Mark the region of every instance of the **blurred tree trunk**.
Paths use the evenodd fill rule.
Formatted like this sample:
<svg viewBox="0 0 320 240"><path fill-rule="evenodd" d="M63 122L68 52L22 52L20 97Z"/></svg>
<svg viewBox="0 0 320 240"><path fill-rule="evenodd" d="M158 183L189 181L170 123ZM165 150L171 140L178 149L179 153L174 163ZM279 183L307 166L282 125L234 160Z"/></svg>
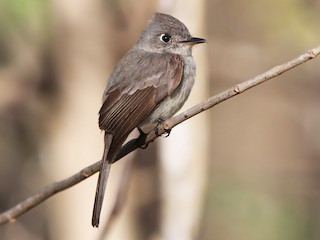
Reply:
<svg viewBox="0 0 320 240"><path fill-rule="evenodd" d="M51 124L51 132L49 142L49 158L47 165L53 180L59 180L69 176L84 167L100 159L103 147L103 137L97 125L98 110L101 104L101 98L107 75L112 66L112 54L106 54L112 45L108 41L108 31L111 31L104 11L103 1L75 1L53 0L52 7L54 20L55 40L55 55L57 67L57 73L60 83L61 93L60 97L61 103L59 115L53 118ZM48 210L53 217L51 227L52 239L92 239L99 232L91 227L91 217L97 177L95 176L51 200Z"/></svg>
<svg viewBox="0 0 320 240"><path fill-rule="evenodd" d="M194 239L198 234L204 198L204 192L206 184L208 157L208 114L204 113L174 128L170 137L162 141L160 147L161 182L162 190L162 200L163 204L161 226L161 239L171 240L172 239ZM204 26L205 14L205 1L189 1L161 1L161 11L171 14L183 22L188 28L193 36L206 38ZM188 108L206 98L207 94L208 84L206 58L206 45L194 46L193 53L197 67L197 73L195 85L189 99L183 109Z"/></svg>
<svg viewBox="0 0 320 240"><path fill-rule="evenodd" d="M51 2L55 20L56 42L56 54L57 70L62 92L61 99L61 112L52 122L49 146L49 154L48 164L53 180L62 179L72 174L76 171L100 159L103 151L103 135L98 127L98 112L101 105L101 99L107 78L118 59L135 43L155 4L147 2L142 9L132 1L122 6L121 2L117 1L98 2L94 1L68 1L56 0ZM116 192L124 165L127 162L123 159L112 168L101 216L101 221L99 230L92 228L91 223L91 217L94 197L97 180L97 176L89 179L74 187L63 195L55 197L49 209L54 217L52 227L52 233L53 239L84 239L103 238L103 227L114 202ZM133 198L129 198L115 224L111 226L111 230L107 239L134 239L136 228L132 216L135 208Z"/></svg>

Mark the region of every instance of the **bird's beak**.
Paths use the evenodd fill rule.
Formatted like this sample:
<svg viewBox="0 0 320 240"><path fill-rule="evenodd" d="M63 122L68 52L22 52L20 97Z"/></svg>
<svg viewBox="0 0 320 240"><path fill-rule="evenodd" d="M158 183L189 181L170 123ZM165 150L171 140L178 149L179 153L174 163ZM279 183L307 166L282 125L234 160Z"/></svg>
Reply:
<svg viewBox="0 0 320 240"><path fill-rule="evenodd" d="M179 41L179 43L190 44L188 45L193 45L201 43L205 43L206 41L206 39L194 37L192 37L186 40Z"/></svg>

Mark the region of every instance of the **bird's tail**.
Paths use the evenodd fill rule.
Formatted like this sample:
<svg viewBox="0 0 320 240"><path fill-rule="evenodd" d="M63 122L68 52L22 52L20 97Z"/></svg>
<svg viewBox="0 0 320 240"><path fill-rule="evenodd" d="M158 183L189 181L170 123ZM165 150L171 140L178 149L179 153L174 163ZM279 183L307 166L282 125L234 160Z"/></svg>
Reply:
<svg viewBox="0 0 320 240"><path fill-rule="evenodd" d="M108 154L109 150L112 140L113 136L109 134L105 133L105 146L102 160L102 164L101 169L99 173L99 176L97 185L95 198L93 211L92 220L92 226L94 227L98 227L99 225L100 215L102 207L104 196L105 191L108 178L112 162L108 162Z"/></svg>

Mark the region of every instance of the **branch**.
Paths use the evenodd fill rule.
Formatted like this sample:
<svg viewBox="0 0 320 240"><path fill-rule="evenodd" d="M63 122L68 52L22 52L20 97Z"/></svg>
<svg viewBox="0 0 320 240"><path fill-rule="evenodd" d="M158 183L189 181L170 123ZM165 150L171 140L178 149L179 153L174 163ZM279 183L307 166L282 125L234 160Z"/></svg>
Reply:
<svg viewBox="0 0 320 240"><path fill-rule="evenodd" d="M116 160L118 160L132 151L145 144L147 144L153 141L157 138L156 132L157 132L161 135L167 132L166 131L171 129L177 125L196 115L213 107L218 104L243 92L264 82L282 74L283 73L293 68L298 66L303 63L316 57L320 54L320 46L312 49L292 60L285 63L277 66L261 74L254 78L241 83L205 100L182 113L170 119L166 120L163 124L159 125L157 131L152 131L148 134L144 143L139 139L134 139L129 142L124 146L122 147L117 155Z"/></svg>
<svg viewBox="0 0 320 240"><path fill-rule="evenodd" d="M260 75L254 78L236 85L198 104L186 111L164 122L163 124L159 125L157 131L159 135L163 134L177 125L198 114L222 102L264 82L273 78L303 63L316 57L320 54L320 46L312 49L292 60L286 63L279 65ZM30 197L0 215L0 224L8 222L14 222L16 218L43 202L50 197L70 187L71 187L89 177L100 170L101 160L83 169L79 172L66 179L49 185ZM121 148L116 158L118 160L139 147L152 142L158 137L155 133L155 131L151 131L144 139L139 138L131 140Z"/></svg>

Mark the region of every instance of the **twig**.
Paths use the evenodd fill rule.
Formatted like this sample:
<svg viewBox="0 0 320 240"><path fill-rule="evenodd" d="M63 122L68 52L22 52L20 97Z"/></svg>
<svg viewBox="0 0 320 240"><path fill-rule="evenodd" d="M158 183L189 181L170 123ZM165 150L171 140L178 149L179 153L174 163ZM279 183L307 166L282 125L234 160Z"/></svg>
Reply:
<svg viewBox="0 0 320 240"><path fill-rule="evenodd" d="M1 214L0 215L0 224L8 222L15 222L16 218L38 205L50 197L74 185L91 176L95 173L100 170L101 160L83 169L79 172L75 174L70 177L58 182L53 183L45 187L37 193L23 201L18 204L12 208Z"/></svg>
<svg viewBox="0 0 320 240"><path fill-rule="evenodd" d="M255 86L273 78L303 63L316 57L320 54L320 46L319 46L310 50L296 58L286 63L279 65L260 75L254 78L236 85L198 104L186 111L166 121L158 127L158 134L164 134L167 130L171 129L182 122L224 101L249 89ZM70 187L93 175L95 173L100 170L101 161L99 161L81 170L81 171L66 179L49 185L30 197L0 215L0 224L8 222L14 222L16 218L38 205L53 195ZM135 139L127 143L126 145L122 147L117 156L117 161L121 158L144 144L147 144L153 141L158 137L153 130L147 136L144 142L139 139Z"/></svg>
<svg viewBox="0 0 320 240"><path fill-rule="evenodd" d="M182 113L166 121L162 124L158 126L158 134L164 134L168 130L196 115L211 108L216 105L249 89L275 77L280 75L285 72L303 63L316 57L320 54L320 46L312 49L294 59L283 64L277 66L261 74L254 78L241 83L222 92L196 105ZM154 131L151 131L145 139L145 143L141 143L140 139L134 139L129 142L124 146L120 150L116 158L118 160L132 151L136 149L144 144L147 144L155 140L157 136Z"/></svg>

